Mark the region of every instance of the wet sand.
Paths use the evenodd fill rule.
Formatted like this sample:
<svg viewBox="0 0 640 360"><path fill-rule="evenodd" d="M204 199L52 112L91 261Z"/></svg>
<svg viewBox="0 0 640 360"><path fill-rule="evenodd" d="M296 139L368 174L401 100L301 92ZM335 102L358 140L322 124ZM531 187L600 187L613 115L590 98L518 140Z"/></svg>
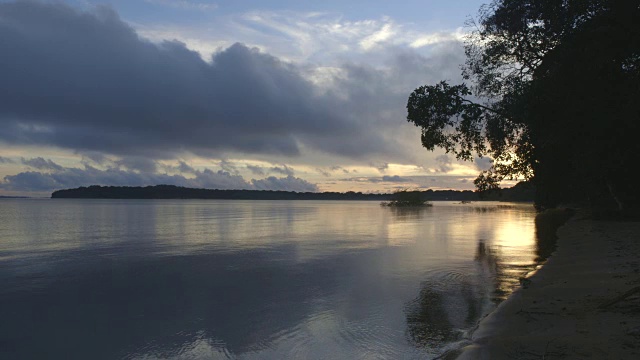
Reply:
<svg viewBox="0 0 640 360"><path fill-rule="evenodd" d="M483 320L472 336L473 344L465 348L458 359L640 359L640 222L619 222L595 221L573 218L558 230L558 248L551 258L515 292L492 313Z"/></svg>

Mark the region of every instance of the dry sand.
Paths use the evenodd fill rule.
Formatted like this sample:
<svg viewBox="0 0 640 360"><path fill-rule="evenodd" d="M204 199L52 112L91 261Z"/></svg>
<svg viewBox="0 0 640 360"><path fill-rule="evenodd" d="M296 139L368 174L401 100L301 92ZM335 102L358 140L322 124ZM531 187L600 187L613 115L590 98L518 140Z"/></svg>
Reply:
<svg viewBox="0 0 640 360"><path fill-rule="evenodd" d="M558 230L558 249L543 267L529 279L492 313L483 320L472 336L473 344L465 348L458 359L490 360L505 359L640 359L640 280L640 222L611 222L573 219ZM621 299L630 290L634 293Z"/></svg>

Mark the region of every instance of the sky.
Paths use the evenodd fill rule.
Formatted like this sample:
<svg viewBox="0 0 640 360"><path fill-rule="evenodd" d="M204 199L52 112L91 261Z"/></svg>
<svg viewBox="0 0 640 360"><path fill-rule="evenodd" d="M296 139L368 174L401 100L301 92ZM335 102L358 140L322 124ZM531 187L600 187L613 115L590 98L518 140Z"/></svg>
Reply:
<svg viewBox="0 0 640 360"><path fill-rule="evenodd" d="M131 0L0 1L0 171L0 195L49 196L53 190L98 184L137 186L161 184L220 189L263 189L268 190L389 192L399 188L473 190L473 179L492 163L487 157L464 163L441 151L429 152L420 145L420 130L406 121L406 101L414 88L444 80L461 83L460 66L464 62L463 39L468 30L464 25L487 0L433 1L283 1Z"/></svg>

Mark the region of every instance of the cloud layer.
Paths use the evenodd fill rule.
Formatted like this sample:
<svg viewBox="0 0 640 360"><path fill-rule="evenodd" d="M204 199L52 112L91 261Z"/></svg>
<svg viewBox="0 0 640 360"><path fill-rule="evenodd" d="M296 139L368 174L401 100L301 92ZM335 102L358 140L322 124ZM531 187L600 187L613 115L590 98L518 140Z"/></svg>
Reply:
<svg viewBox="0 0 640 360"><path fill-rule="evenodd" d="M155 44L143 39L112 10L102 7L90 13L79 12L61 3L18 2L0 4L0 86L0 140L8 143L46 145L81 151L93 151L121 155L136 155L159 158L174 158L176 153L185 151L208 156L228 152L298 156L302 147L330 154L356 158L368 155L405 153L398 139L388 136L388 130L404 122L401 117L389 116L391 108L402 116L406 95L414 86L405 84L407 79L415 80L415 72L432 73L437 70L425 65L425 59L403 50L394 55L394 63L387 72L352 64L328 75L332 88L321 87L304 76L308 71L247 46L237 43L215 54L209 64L179 41L167 41Z"/></svg>
<svg viewBox="0 0 640 360"><path fill-rule="evenodd" d="M27 171L12 175L5 176L4 181L0 182L0 189L11 191L37 191L42 192L93 185L128 186L142 186L164 184L196 188L223 189L281 190L301 192L318 192L318 186L302 179L290 175L278 178L273 176L263 179L252 179L248 181L239 175L235 175L223 170L214 171L209 169L205 169L201 171L192 169L193 177L187 177L178 174L174 175L138 171L113 167L101 169L85 164L83 168L71 168L63 167L48 159L39 158L23 159L24 164L43 171Z"/></svg>
<svg viewBox="0 0 640 360"><path fill-rule="evenodd" d="M331 15L278 12L253 12L242 15L240 37L256 34L258 40L265 35L270 45L277 43L302 51L304 62L293 63L233 40L233 33L219 32L225 43L206 59L179 41L147 40L108 7L96 7L86 13L59 2L20 1L0 3L0 148L8 144L14 149L62 149L77 158L75 166L67 157L63 167L30 150L12 157L0 157L0 163L20 174L6 172L0 190L46 190L95 184L116 185L144 185L164 183L198 187L281 189L308 191L318 187L296 177L291 167L313 169L328 179L333 171L349 173L344 166L375 166L383 175L390 164L413 164L423 168L449 169L446 161L434 162L420 146L419 131L404 120L407 95L418 85L458 76L458 65L464 57L457 33L428 35L409 32L390 18L350 22ZM195 169L179 160L197 158L218 163L221 171ZM194 9L209 1L155 1L151 3ZM249 161L240 168L224 160L234 158ZM404 176L383 178L380 182L407 182ZM292 59L273 46L259 46ZM264 178L246 180L240 174ZM416 47L429 48L428 52L419 53ZM272 166L248 165L251 161Z"/></svg>

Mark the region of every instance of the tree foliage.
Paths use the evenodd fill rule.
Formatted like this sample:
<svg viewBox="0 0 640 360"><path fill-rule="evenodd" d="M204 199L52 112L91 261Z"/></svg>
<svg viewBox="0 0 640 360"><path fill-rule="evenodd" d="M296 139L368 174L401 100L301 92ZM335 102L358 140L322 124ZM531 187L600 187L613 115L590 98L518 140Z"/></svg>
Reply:
<svg viewBox="0 0 640 360"><path fill-rule="evenodd" d="M465 43L466 62L463 66L463 78L470 84L451 85L446 82L419 87L409 96L407 119L422 129L422 144L430 150L440 147L464 160L471 160L476 156L489 156L494 159L493 166L474 181L479 190L497 188L504 179L523 178L533 180L538 188L536 203L543 208L569 201L588 201L598 206L614 202L620 208L635 204L639 198L631 173L639 159L640 147L636 138L640 116L640 7L639 1L604 0L495 0L490 4L482 7L476 20L468 24L472 29Z"/></svg>
<svg viewBox="0 0 640 360"><path fill-rule="evenodd" d="M394 192L391 201L381 203L380 206L397 207L425 207L432 206L423 196L422 192L415 190L403 189L399 189Z"/></svg>

